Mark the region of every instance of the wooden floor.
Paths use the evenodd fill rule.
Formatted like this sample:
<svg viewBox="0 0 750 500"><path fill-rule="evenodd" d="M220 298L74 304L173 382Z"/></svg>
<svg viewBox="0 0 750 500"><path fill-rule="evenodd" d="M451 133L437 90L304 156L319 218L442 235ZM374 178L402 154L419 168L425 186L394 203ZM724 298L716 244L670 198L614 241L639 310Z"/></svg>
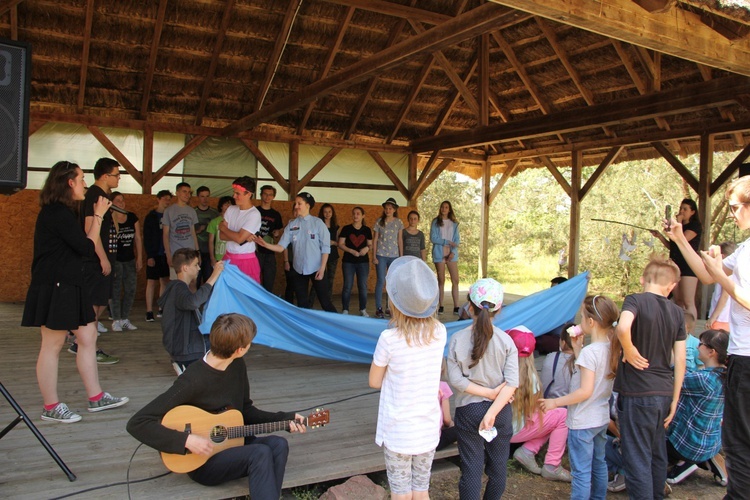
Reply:
<svg viewBox="0 0 750 500"><path fill-rule="evenodd" d="M172 384L175 374L162 347L160 323L144 323L142 310L137 309L131 317L140 330L128 333L104 333L100 338L99 347L123 360L118 364L98 367L104 391L131 398L129 404L120 409L91 414L86 411L86 396L75 366L75 356L64 351L60 355L59 397L84 419L75 425L44 422L40 419L41 399L35 377L35 362L39 347L39 332L35 329L19 327L22 308L21 304L0 304L0 343L3 349L0 380L79 479L71 483L24 424L20 423L0 441L0 496L4 498L32 499L61 497L78 493L74 498L124 498L129 494L125 482L129 466L131 483L167 472L155 450L142 446L128 464L138 444L125 430L126 423L132 414ZM317 359L254 345L246 357L253 400L261 409L290 411L322 406L331 411L330 426L299 435L284 434L289 440L291 451L284 484L285 488L314 483L384 469L382 450L374 444L378 397L367 385L368 366ZM171 474L165 477L130 485L130 496L135 499L162 498L224 498L247 494L247 483L242 480L211 488L200 486L183 475ZM0 429L17 416L0 396ZM455 446L437 454L442 457L458 454ZM104 489L85 491L104 485L115 485Z"/></svg>

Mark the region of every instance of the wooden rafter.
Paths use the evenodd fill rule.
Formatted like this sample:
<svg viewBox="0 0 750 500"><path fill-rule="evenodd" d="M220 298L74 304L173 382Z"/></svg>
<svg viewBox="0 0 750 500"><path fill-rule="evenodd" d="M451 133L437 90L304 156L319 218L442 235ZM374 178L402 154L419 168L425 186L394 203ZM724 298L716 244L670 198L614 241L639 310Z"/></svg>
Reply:
<svg viewBox="0 0 750 500"><path fill-rule="evenodd" d="M491 33L493 39L501 49L518 76L524 84L527 90L536 103L540 110L545 114L550 114L552 110L549 105L542 98L535 83L531 79L523 64L517 58L512 48L499 31L495 31Z"/></svg>
<svg viewBox="0 0 750 500"><path fill-rule="evenodd" d="M651 144L675 170L681 177L694 191L699 192L699 182L686 166L670 151L660 142L655 142Z"/></svg>
<svg viewBox="0 0 750 500"><path fill-rule="evenodd" d="M262 152L257 146L253 140L242 138L240 139L245 145L270 174L274 180L278 183L288 195L290 192L290 183L283 177L272 163Z"/></svg>
<svg viewBox="0 0 750 500"><path fill-rule="evenodd" d="M618 0L610 2L597 2L586 0L501 0L491 1L608 37L624 41L666 54L745 75L750 77L750 39L745 39L730 41L716 33L702 22L699 15L682 9L673 9L667 14L650 14L630 0Z"/></svg>
<svg viewBox="0 0 750 500"><path fill-rule="evenodd" d="M374 151L367 151L376 163L402 195L408 200L410 197L409 191L400 179L382 157L380 154Z"/></svg>
<svg viewBox="0 0 750 500"><path fill-rule="evenodd" d="M3 14L12 8L16 7L19 4L24 0L6 0L0 3L0 14Z"/></svg>
<svg viewBox="0 0 750 500"><path fill-rule="evenodd" d="M94 0L88 0L86 8L83 43L83 47L81 59L81 63L78 95L76 108L78 113L82 113L84 108L86 86L89 58L91 38L91 33L93 21L94 5Z"/></svg>
<svg viewBox="0 0 750 500"><path fill-rule="evenodd" d="M411 107L429 74L435 61L435 57L434 54L428 56L427 60L411 87L410 91L402 106L396 121L392 127L392 130L386 139L386 143L391 143L397 135L397 134Z"/></svg>
<svg viewBox="0 0 750 500"><path fill-rule="evenodd" d="M332 148L324 157L319 160L313 168L298 182L297 186L298 190L304 189L320 171L322 171L324 167L328 165L332 159L342 151L342 148Z"/></svg>
<svg viewBox="0 0 750 500"><path fill-rule="evenodd" d="M361 60L326 78L318 81L271 104L231 124L223 129L226 135L234 135L286 113L341 88L345 88L361 81L372 75L396 66L414 57L424 53L431 53L459 43L464 40L495 29L500 25L524 16L524 14L508 10L491 3L487 3L422 33Z"/></svg>
<svg viewBox="0 0 750 500"><path fill-rule="evenodd" d="M154 136L154 132L150 127L146 127L144 131L143 148L142 185L142 192L145 194L151 194L153 183L153 158Z"/></svg>
<svg viewBox="0 0 750 500"><path fill-rule="evenodd" d="M444 158L424 179L420 181L412 194L411 198L415 198L421 195L438 177L445 169L453 163L454 159L452 158Z"/></svg>
<svg viewBox="0 0 750 500"><path fill-rule="evenodd" d="M156 172L152 176L152 184L156 184L180 162L186 157L206 139L206 136L195 136Z"/></svg>
<svg viewBox="0 0 750 500"><path fill-rule="evenodd" d="M496 184L492 189L489 195L489 203L491 204L500 192L501 190L507 182L514 174L519 167L521 163L515 160L507 163L506 169Z"/></svg>
<svg viewBox="0 0 750 500"><path fill-rule="evenodd" d="M609 165L615 160L622 150L622 146L612 147L595 171L591 175L579 192L580 200L583 200L589 191L590 191Z"/></svg>
<svg viewBox="0 0 750 500"><path fill-rule="evenodd" d="M227 29L230 22L235 0L227 0L224 9L222 18L216 38L208 72L204 81L199 106L196 115L196 125L201 125L204 115L207 102L212 90L213 85L213 81L225 38Z"/></svg>
<svg viewBox="0 0 750 500"><path fill-rule="evenodd" d="M620 100L616 106L609 104L601 104L580 109L575 114L567 111L550 114L543 121L533 118L529 118L507 123L478 127L472 130L415 140L411 143L413 152L424 152L436 149L449 149L472 146L513 139L514 140L575 131L616 124L622 121L633 121L650 119L654 117L688 112L725 105L734 101L736 95L750 92L750 83L746 77L736 76L682 86L672 90L624 99Z"/></svg>
<svg viewBox="0 0 750 500"><path fill-rule="evenodd" d="M431 169L438 158L441 150L437 150L432 153L430 157L424 166L420 175L412 189L412 197L414 194L419 192L429 174Z"/></svg>
<svg viewBox="0 0 750 500"><path fill-rule="evenodd" d="M140 110L140 115L141 119L147 118L148 108L155 70L156 62L160 41L165 19L168 0L160 0L156 21L155 22L154 31L146 73L142 100Z"/></svg>
<svg viewBox="0 0 750 500"><path fill-rule="evenodd" d="M701 21L707 26L715 31L730 41L742 39L750 33L750 27L746 23L734 21L714 14L713 12L701 11L700 16Z"/></svg>
<svg viewBox="0 0 750 500"><path fill-rule="evenodd" d="M489 35L486 33L479 36L479 77L478 81L479 99L479 125L484 126L489 125L489 87L490 71L489 48Z"/></svg>
<svg viewBox="0 0 750 500"><path fill-rule="evenodd" d="M565 178L560 172L555 164L547 157L542 157L540 160L542 163L548 170L566 193L569 197L571 194L571 186Z"/></svg>
<svg viewBox="0 0 750 500"><path fill-rule="evenodd" d="M142 186L143 181L142 174L114 144L109 139L99 128L92 126L87 127L90 132L99 142L128 173Z"/></svg>
<svg viewBox="0 0 750 500"><path fill-rule="evenodd" d="M750 155L750 145L747 145L741 150L735 158L713 182L711 183L710 190L712 196L722 185L728 181Z"/></svg>
<svg viewBox="0 0 750 500"><path fill-rule="evenodd" d="M330 47L323 69L320 75L320 78L325 78L328 74L345 35L347 29L355 10L355 7L349 7L346 12L345 16L343 17L338 30L337 36L334 42ZM297 128L297 134L301 135L306 127L308 121L316 103L314 100L307 107Z"/></svg>
<svg viewBox="0 0 750 500"><path fill-rule="evenodd" d="M415 3L408 6L382 0L325 0L326 2L341 5L358 8L359 9L374 12L404 19L411 19L433 25L441 24L451 19L451 16L445 15L414 7Z"/></svg>
<svg viewBox="0 0 750 500"><path fill-rule="evenodd" d="M290 35L293 23L302 0L290 0L286 13L281 26L278 31L274 47L268 61L265 74L259 88L259 92L256 98L253 108L256 112L261 109L284 51L289 35Z"/></svg>
<svg viewBox="0 0 750 500"><path fill-rule="evenodd" d="M455 89L438 116L432 136L436 136L440 133L452 111L457 103L460 96L458 89ZM465 85L471 80L479 64L479 54L478 52L469 66L467 73L464 77L463 81Z"/></svg>

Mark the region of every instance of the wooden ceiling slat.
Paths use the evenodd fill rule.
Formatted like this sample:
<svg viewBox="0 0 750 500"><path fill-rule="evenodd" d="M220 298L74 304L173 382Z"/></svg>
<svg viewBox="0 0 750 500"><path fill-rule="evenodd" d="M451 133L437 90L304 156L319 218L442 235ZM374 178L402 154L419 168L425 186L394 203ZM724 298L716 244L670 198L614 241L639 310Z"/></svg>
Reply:
<svg viewBox="0 0 750 500"><path fill-rule="evenodd" d="M235 0L227 0L225 5L223 14L219 29L216 35L216 39L207 75L204 82L199 105L195 121L196 125L201 125L205 111L208 98L211 93L213 85L213 81L225 38L227 29L232 16Z"/></svg>
<svg viewBox="0 0 750 500"><path fill-rule="evenodd" d="M90 50L92 23L93 25L94 0L88 0L86 8L83 43L83 49L81 59L81 63L79 85L79 89L77 101L77 112L80 113L83 111L85 98L86 85Z"/></svg>
<svg viewBox="0 0 750 500"><path fill-rule="evenodd" d="M349 7L340 24L335 42L331 46L322 71L319 78L325 78L328 74L331 68L336 55L340 47L347 29L351 20L355 10L354 7ZM307 107L297 128L297 134L301 135L306 127L308 121L312 112L315 107L316 102L312 101Z"/></svg>
<svg viewBox="0 0 750 500"><path fill-rule="evenodd" d="M681 87L673 90L620 100L616 105L602 104L579 109L576 113L565 111L548 115L543 121L534 118L518 120L510 123L478 127L472 130L411 141L413 152L421 152L479 145L511 139L517 139L562 133L615 124L621 121L643 120L657 116L688 112L727 104L735 100L736 95L750 93L750 82L746 77L736 76Z"/></svg>
<svg viewBox="0 0 750 500"><path fill-rule="evenodd" d="M363 80L374 74L396 66L422 53L431 53L456 44L464 40L495 29L499 25L523 16L523 14L500 7L492 3L487 3L440 25L357 62L333 75L314 83L275 102L268 106L235 122L224 129L225 135L234 135L311 102L340 88L346 87Z"/></svg>
<svg viewBox="0 0 750 500"><path fill-rule="evenodd" d="M268 61L264 78L260 85L259 92L252 108L257 111L262 107L271 84L276 72L285 48L295 19L302 0L290 0L282 25L278 31L275 44L271 55Z"/></svg>
<svg viewBox="0 0 750 500"><path fill-rule="evenodd" d="M451 19L451 16L436 13L422 9L414 8L414 3L410 6L402 5L381 0L325 0L326 2L341 5L347 6L400 18L415 20L433 25L441 24Z"/></svg>
<svg viewBox="0 0 750 500"><path fill-rule="evenodd" d="M165 19L168 0L160 0L152 41L144 85L143 95L140 110L140 118L144 120L147 116L155 69L157 56Z"/></svg>

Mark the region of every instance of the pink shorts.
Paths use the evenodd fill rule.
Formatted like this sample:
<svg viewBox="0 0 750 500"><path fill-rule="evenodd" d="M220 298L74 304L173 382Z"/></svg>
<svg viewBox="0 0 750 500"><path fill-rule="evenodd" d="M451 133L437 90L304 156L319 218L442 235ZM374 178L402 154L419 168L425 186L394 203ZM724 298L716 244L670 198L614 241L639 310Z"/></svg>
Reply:
<svg viewBox="0 0 750 500"><path fill-rule="evenodd" d="M261 272L258 260L255 253L243 254L233 254L229 252L226 252L223 259L235 265L245 274L258 283L260 283Z"/></svg>

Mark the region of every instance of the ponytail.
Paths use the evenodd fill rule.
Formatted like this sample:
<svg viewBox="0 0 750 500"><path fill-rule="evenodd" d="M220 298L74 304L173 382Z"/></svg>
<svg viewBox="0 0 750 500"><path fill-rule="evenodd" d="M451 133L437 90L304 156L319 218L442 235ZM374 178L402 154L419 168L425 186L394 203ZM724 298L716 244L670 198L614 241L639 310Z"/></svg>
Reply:
<svg viewBox="0 0 750 500"><path fill-rule="evenodd" d="M471 363L468 368L473 368L481 359L484 355L494 332L494 328L492 322L492 317L494 314L490 312L496 305L484 301L480 307L470 301L474 317L474 322L472 330L472 344Z"/></svg>

